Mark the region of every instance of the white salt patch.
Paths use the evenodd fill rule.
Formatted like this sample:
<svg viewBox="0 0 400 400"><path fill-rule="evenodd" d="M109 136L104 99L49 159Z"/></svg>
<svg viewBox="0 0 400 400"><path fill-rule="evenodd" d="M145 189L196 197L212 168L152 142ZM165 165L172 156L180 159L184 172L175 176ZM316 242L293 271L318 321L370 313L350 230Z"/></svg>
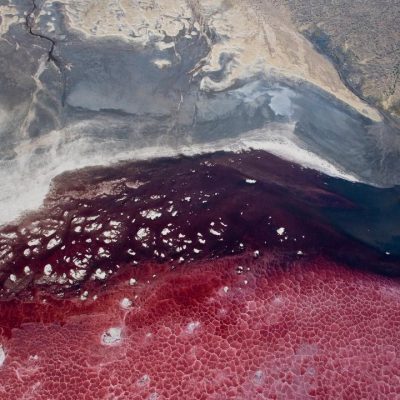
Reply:
<svg viewBox="0 0 400 400"><path fill-rule="evenodd" d="M102 224L100 223L93 222L92 224L86 226L85 229L86 232L90 232L100 230L102 228Z"/></svg>
<svg viewBox="0 0 400 400"><path fill-rule="evenodd" d="M106 277L106 272L102 270L99 267L95 272L94 277L100 280L104 280Z"/></svg>
<svg viewBox="0 0 400 400"><path fill-rule="evenodd" d="M132 305L132 301L127 298L123 298L120 302L120 304L121 308L125 309L129 309Z"/></svg>
<svg viewBox="0 0 400 400"><path fill-rule="evenodd" d="M9 278L12 282L16 282L17 278L16 275L12 274L9 276Z"/></svg>
<svg viewBox="0 0 400 400"><path fill-rule="evenodd" d="M44 273L46 276L50 276L52 272L52 270L53 270L51 265L50 264L46 264L48 265L45 265L44 269Z"/></svg>
<svg viewBox="0 0 400 400"><path fill-rule="evenodd" d="M0 236L5 238L8 239L15 239L17 238L17 234L14 232L10 232L12 233L1 233L1 235Z"/></svg>
<svg viewBox="0 0 400 400"><path fill-rule="evenodd" d="M216 236L221 236L221 233L211 228L209 231L210 231L210 233Z"/></svg>
<svg viewBox="0 0 400 400"><path fill-rule="evenodd" d="M145 238L149 235L150 231L150 229L146 227L147 228L141 228L138 230L135 238L137 239L135 240L141 240Z"/></svg>
<svg viewBox="0 0 400 400"><path fill-rule="evenodd" d="M140 212L141 216L148 219L154 220L161 217L162 215L162 213L157 210L153 210L149 209L151 210L145 210Z"/></svg>
<svg viewBox="0 0 400 400"><path fill-rule="evenodd" d="M121 341L122 328L118 327L112 327L102 334L101 341L103 345L114 345Z"/></svg>
<svg viewBox="0 0 400 400"><path fill-rule="evenodd" d="M160 69L162 69L167 68L171 66L171 61L166 59L157 59L153 61L153 65L154 64Z"/></svg>
<svg viewBox="0 0 400 400"><path fill-rule="evenodd" d="M47 245L47 249L49 250L55 247L61 243L61 238L60 238L56 236L56 237L50 240Z"/></svg>
<svg viewBox="0 0 400 400"><path fill-rule="evenodd" d="M285 228L283 227L278 228L276 231L278 234L278 235L282 236L284 234L285 230Z"/></svg>
<svg viewBox="0 0 400 400"><path fill-rule="evenodd" d="M109 225L115 227L115 228L120 227L121 223L122 222L117 221L113 221L113 220L109 222Z"/></svg>
<svg viewBox="0 0 400 400"><path fill-rule="evenodd" d="M304 254L300 249L298 252L297 250L297 255L303 255Z"/></svg>
<svg viewBox="0 0 400 400"><path fill-rule="evenodd" d="M29 241L28 240L28 244L30 247L40 245L41 242L40 239L33 239Z"/></svg>
<svg viewBox="0 0 400 400"><path fill-rule="evenodd" d="M246 183L250 184L254 184L258 181L251 179L246 179Z"/></svg>
<svg viewBox="0 0 400 400"><path fill-rule="evenodd" d="M106 250L102 247L101 246L98 250L98 254L100 257L104 257L106 258L110 256L110 254L108 250Z"/></svg>
<svg viewBox="0 0 400 400"><path fill-rule="evenodd" d="M196 322L190 322L186 327L186 332L190 334L191 334L197 329L200 327L200 322L198 321L194 321Z"/></svg>
<svg viewBox="0 0 400 400"><path fill-rule="evenodd" d="M31 271L29 266L25 266L24 268L24 272L27 276L28 275L32 272Z"/></svg>
<svg viewBox="0 0 400 400"><path fill-rule="evenodd" d="M87 272L86 270L82 270L82 269L75 270L71 269L70 272L71 277L75 280L80 280L84 278L86 276Z"/></svg>
<svg viewBox="0 0 400 400"><path fill-rule="evenodd" d="M85 221L85 217L75 217L74 219L73 217L72 223L77 225L81 224Z"/></svg>
<svg viewBox="0 0 400 400"><path fill-rule="evenodd" d="M164 237L165 236L168 235L171 231L167 228L164 228L161 233Z"/></svg>
<svg viewBox="0 0 400 400"><path fill-rule="evenodd" d="M158 41L157 43L156 41L156 46L160 49L158 50L163 50L174 47L175 45L176 44L172 41L170 42Z"/></svg>

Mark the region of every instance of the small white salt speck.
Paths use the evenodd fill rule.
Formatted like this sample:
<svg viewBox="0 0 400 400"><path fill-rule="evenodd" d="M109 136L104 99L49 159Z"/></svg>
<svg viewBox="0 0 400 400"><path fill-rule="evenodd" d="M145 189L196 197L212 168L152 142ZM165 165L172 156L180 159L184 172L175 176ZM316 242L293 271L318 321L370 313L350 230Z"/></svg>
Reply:
<svg viewBox="0 0 400 400"><path fill-rule="evenodd" d="M173 211L171 215L174 217L179 213L175 210L176 211Z"/></svg>
<svg viewBox="0 0 400 400"><path fill-rule="evenodd" d="M29 257L31 253L30 248L29 250L28 248L24 250L23 253L25 257Z"/></svg>
<svg viewBox="0 0 400 400"><path fill-rule="evenodd" d="M66 283L68 279L67 280L67 276L64 272L62 275L62 276L59 277L57 281L58 283L62 285Z"/></svg>
<svg viewBox="0 0 400 400"><path fill-rule="evenodd" d="M137 281L135 278L131 278L129 281L129 285L132 286L136 285Z"/></svg>
<svg viewBox="0 0 400 400"><path fill-rule="evenodd" d="M189 196L188 196L183 199L187 202L190 202L191 201L191 197Z"/></svg>
<svg viewBox="0 0 400 400"><path fill-rule="evenodd" d="M276 231L278 235L282 236L284 234L285 230L285 228L283 227L281 227L276 230Z"/></svg>
<svg viewBox="0 0 400 400"><path fill-rule="evenodd" d="M229 287L227 286L226 285L223 289L223 290L226 294L229 290Z"/></svg>
<svg viewBox="0 0 400 400"><path fill-rule="evenodd" d="M127 253L132 256L136 255L136 252L131 249L128 249Z"/></svg>
<svg viewBox="0 0 400 400"><path fill-rule="evenodd" d="M300 249L298 252L297 250L297 255L303 255L304 254Z"/></svg>
<svg viewBox="0 0 400 400"><path fill-rule="evenodd" d="M45 265L44 269L44 273L46 276L50 276L52 272L52 266L50 264L46 264L48 265Z"/></svg>
<svg viewBox="0 0 400 400"><path fill-rule="evenodd" d="M260 254L259 250L255 250L253 253L253 256L256 258L258 258Z"/></svg>
<svg viewBox="0 0 400 400"><path fill-rule="evenodd" d="M9 277L9 278L12 282L16 282L17 278L15 274L11 274Z"/></svg>
<svg viewBox="0 0 400 400"><path fill-rule="evenodd" d="M84 291L84 292L80 297L81 300L83 301L87 299L89 294L88 291Z"/></svg>
<svg viewBox="0 0 400 400"><path fill-rule="evenodd" d="M24 272L27 276L28 275L32 272L31 271L29 266L25 266L24 268Z"/></svg>
<svg viewBox="0 0 400 400"><path fill-rule="evenodd" d="M221 236L221 233L211 228L209 231L210 233L216 236Z"/></svg>
<svg viewBox="0 0 400 400"><path fill-rule="evenodd" d="M236 272L238 275L242 274L244 270L243 266L237 266L236 271Z"/></svg>
<svg viewBox="0 0 400 400"><path fill-rule="evenodd" d="M1 368L4 364L4 362L6 358L6 354L2 345L0 345L0 366Z"/></svg>
<svg viewBox="0 0 400 400"><path fill-rule="evenodd" d="M251 179L246 179L246 183L250 184L254 184L258 181Z"/></svg>
<svg viewBox="0 0 400 400"><path fill-rule="evenodd" d="M194 247L193 252L197 254L201 252L202 251L196 248L195 249Z"/></svg>
<svg viewBox="0 0 400 400"><path fill-rule="evenodd" d="M74 229L75 232L80 233L82 231L82 227L80 226L76 226Z"/></svg>
<svg viewBox="0 0 400 400"><path fill-rule="evenodd" d="M125 309L129 309L132 305L132 301L131 300L127 298L123 298L120 302L120 304L121 308Z"/></svg>
<svg viewBox="0 0 400 400"><path fill-rule="evenodd" d="M386 255L390 255L391 253L387 251L385 253Z"/></svg>

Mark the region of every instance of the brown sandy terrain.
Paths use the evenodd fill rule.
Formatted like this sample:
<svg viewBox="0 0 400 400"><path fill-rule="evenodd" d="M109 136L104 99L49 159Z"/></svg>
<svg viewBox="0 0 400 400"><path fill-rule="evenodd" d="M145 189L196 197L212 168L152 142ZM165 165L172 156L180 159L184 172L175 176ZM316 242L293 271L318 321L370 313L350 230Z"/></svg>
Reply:
<svg viewBox="0 0 400 400"><path fill-rule="evenodd" d="M373 0L351 1L345 0L333 1L309 0L280 0L273 3L286 4L298 29L332 59L339 70L347 85L359 95L394 115L400 118L400 0Z"/></svg>

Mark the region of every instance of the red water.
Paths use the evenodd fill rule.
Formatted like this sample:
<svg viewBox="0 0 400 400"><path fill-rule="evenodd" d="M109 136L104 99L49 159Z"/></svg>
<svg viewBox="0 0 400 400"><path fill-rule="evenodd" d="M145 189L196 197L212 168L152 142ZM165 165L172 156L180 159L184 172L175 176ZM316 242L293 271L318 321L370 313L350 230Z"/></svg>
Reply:
<svg viewBox="0 0 400 400"><path fill-rule="evenodd" d="M320 204L336 207L355 207L343 199L325 190L322 176L257 152L240 155L218 155L189 159L161 161L82 171L59 178L43 209L0 231L1 258L0 263L0 395L1 399L273 399L396 399L400 397L400 383L398 379L400 342L400 281L367 272L374 264L379 271L379 258L373 250L335 231L317 212ZM349 261L357 259L357 269Z"/></svg>

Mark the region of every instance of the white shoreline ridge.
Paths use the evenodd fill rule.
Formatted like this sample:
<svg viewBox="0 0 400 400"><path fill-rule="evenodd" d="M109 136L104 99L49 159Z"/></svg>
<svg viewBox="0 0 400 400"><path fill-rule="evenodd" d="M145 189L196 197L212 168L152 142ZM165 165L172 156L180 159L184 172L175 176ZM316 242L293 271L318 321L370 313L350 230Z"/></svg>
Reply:
<svg viewBox="0 0 400 400"><path fill-rule="evenodd" d="M178 146L174 148L163 144L135 149L124 152L112 152L113 140L105 141L100 144L91 142L84 135L80 136L75 140L58 147L59 143L57 136L63 136L63 131L52 132L51 139L53 143L46 153L42 153L39 159L34 160L30 159L31 151L24 151L16 160L0 162L0 186L2 190L0 194L0 226L13 221L22 216L25 212L34 210L40 207L48 191L52 179L63 172L75 170L90 166L106 166L122 161L130 161L174 157L181 155L190 156L212 153L218 151L226 151L239 152L251 150L264 150L285 160L294 162L304 167L316 170L330 176L340 178L354 182L362 182L359 178L343 170L309 150L302 148L294 134L294 124L285 123L279 124L274 123L264 128L247 132L234 138L229 138L202 144L190 144Z"/></svg>

